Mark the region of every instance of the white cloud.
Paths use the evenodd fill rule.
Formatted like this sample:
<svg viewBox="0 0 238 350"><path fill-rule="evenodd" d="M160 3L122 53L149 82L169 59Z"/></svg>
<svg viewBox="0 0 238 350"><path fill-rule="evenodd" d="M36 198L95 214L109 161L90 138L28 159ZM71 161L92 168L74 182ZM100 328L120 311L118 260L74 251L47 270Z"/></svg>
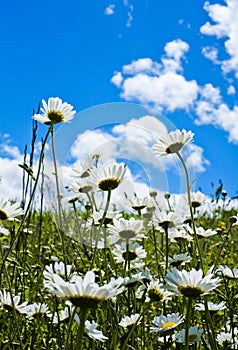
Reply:
<svg viewBox="0 0 238 350"><path fill-rule="evenodd" d="M204 7L208 14L214 24L210 22L206 22L200 29L201 33L211 36L213 35L218 38L225 38L224 47L227 53L230 57L229 59L225 59L221 61L222 68L224 73L228 73L234 71L236 77L238 77L238 35L237 37L238 29L238 0L225 0L225 5L217 4L211 4L206 1Z"/></svg>
<svg viewBox="0 0 238 350"><path fill-rule="evenodd" d="M234 86L233 85L229 85L228 90L227 88L227 93L228 95L232 95L236 94L236 90Z"/></svg>
<svg viewBox="0 0 238 350"><path fill-rule="evenodd" d="M108 5L105 9L104 12L105 15L113 15L115 12L115 5L113 4Z"/></svg>
<svg viewBox="0 0 238 350"><path fill-rule="evenodd" d="M115 86L120 87L123 81L123 78L121 72L115 72L113 76L110 81L115 85Z"/></svg>
<svg viewBox="0 0 238 350"><path fill-rule="evenodd" d="M187 148L185 148L184 153L186 157L186 166L194 171L198 173L201 173L205 171L207 167L210 163L204 156L203 153L204 152L203 148L199 146L192 143L192 144L187 145Z"/></svg>
<svg viewBox="0 0 238 350"><path fill-rule="evenodd" d="M176 109L188 109L193 103L197 97L198 87L196 81L188 81L181 75L172 72L168 72L159 76L152 76L142 73L136 75L125 79L123 85L123 92L121 93L121 97L128 101L134 100L153 107L159 110L165 109L173 112Z"/></svg>

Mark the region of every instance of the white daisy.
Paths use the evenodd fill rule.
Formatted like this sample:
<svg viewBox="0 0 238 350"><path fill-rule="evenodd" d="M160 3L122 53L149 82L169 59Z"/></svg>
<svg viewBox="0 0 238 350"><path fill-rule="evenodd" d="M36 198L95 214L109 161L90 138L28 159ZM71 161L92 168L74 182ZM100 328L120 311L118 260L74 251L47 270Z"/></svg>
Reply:
<svg viewBox="0 0 238 350"><path fill-rule="evenodd" d="M192 259L192 258L187 252L183 254L175 254L171 257L168 257L168 261L170 266L172 267L176 267L183 266L187 263L189 263Z"/></svg>
<svg viewBox="0 0 238 350"><path fill-rule="evenodd" d="M168 213L164 211L162 212L158 211L155 215L157 223L157 225L161 226L164 229L171 229L179 226L183 223L184 219L181 215L177 215L176 213L172 212L168 212Z"/></svg>
<svg viewBox="0 0 238 350"><path fill-rule="evenodd" d="M52 264L45 266L45 271L44 269L43 275L45 279L44 282L44 286L46 287L49 282L54 281L53 279L55 274L59 275L60 276L65 279L70 277L72 268L72 265L65 265L63 262L59 261L61 262L56 262L53 264Z"/></svg>
<svg viewBox="0 0 238 350"><path fill-rule="evenodd" d="M167 283L167 288L178 295L182 295L186 297L190 297L195 298L199 297L203 295L209 294L209 292L218 287L219 283L219 278L213 278L215 274L209 273L203 278L203 273L201 269L197 271L194 268L189 272L185 270L180 271L176 268L174 268L166 274L165 279Z"/></svg>
<svg viewBox="0 0 238 350"><path fill-rule="evenodd" d="M168 237L171 242L189 242L193 241L193 237L183 228L171 228L168 233Z"/></svg>
<svg viewBox="0 0 238 350"><path fill-rule="evenodd" d="M174 313L170 314L166 315L168 316L163 315L159 316L155 316L153 320L154 327L151 327L151 331L154 332L163 332L168 331L175 328L180 324L184 322L184 316L178 313Z"/></svg>
<svg viewBox="0 0 238 350"><path fill-rule="evenodd" d="M201 227L196 228L196 233L199 238L206 238L217 234L217 231L211 229L207 229L207 230L200 226Z"/></svg>
<svg viewBox="0 0 238 350"><path fill-rule="evenodd" d="M105 336L104 336L102 332L97 329L98 324L94 322L91 323L90 321L86 320L85 323L85 327L84 332L91 338L95 340L98 340L102 342L106 341L109 338Z"/></svg>
<svg viewBox="0 0 238 350"><path fill-rule="evenodd" d="M90 174L89 181L91 182L92 186L96 186L96 188L100 191L111 191L117 188L125 178L126 173L127 169L125 164L123 163L118 164L114 161L109 161L109 162L99 167L94 167L90 170Z"/></svg>
<svg viewBox="0 0 238 350"><path fill-rule="evenodd" d="M13 309L20 313L23 313L23 309L26 307L27 303L28 302L22 302L24 303L20 304L20 297L19 295L15 296L11 296L10 292L8 292L4 289L5 290L0 291L0 304L1 308L5 308L4 309L9 312L14 310Z"/></svg>
<svg viewBox="0 0 238 350"><path fill-rule="evenodd" d="M164 285L163 285L158 281L157 281L154 280L150 282L147 288L147 292L146 294L148 297L150 301L154 302L159 301L159 302L163 302L167 300L170 300L172 295L174 294L167 290L166 290Z"/></svg>
<svg viewBox="0 0 238 350"><path fill-rule="evenodd" d="M49 308L47 304L43 303L35 303L31 304L28 304L22 311L22 313L26 314L26 316L30 319L39 318L45 316L50 318L52 317L52 313L51 313Z"/></svg>
<svg viewBox="0 0 238 350"><path fill-rule="evenodd" d="M0 226L0 236L3 235L4 236L8 236L10 232L9 231L9 230L1 225Z"/></svg>
<svg viewBox="0 0 238 350"><path fill-rule="evenodd" d="M123 263L128 259L132 265L133 265L145 258L147 254L143 247L138 243L136 242L129 242L128 245L128 250L126 242L121 242L120 244L116 244L112 252L114 254L115 260L118 263Z"/></svg>
<svg viewBox="0 0 238 350"><path fill-rule="evenodd" d="M132 316L126 316L122 318L119 324L121 326L124 328L129 328L133 326L134 324L138 324L137 325L141 323L141 318L139 314L137 313L135 314L130 315Z"/></svg>
<svg viewBox="0 0 238 350"><path fill-rule="evenodd" d="M113 223L115 219L119 219L121 216L122 215L121 212L117 211L107 211L106 215L103 222L104 226L106 226ZM102 223L102 219L104 215L104 210L100 209L99 211L95 211L92 215L93 222L96 226L101 224Z"/></svg>
<svg viewBox="0 0 238 350"><path fill-rule="evenodd" d="M208 302L207 301L208 310L213 313L216 312L226 309L226 304L223 300L222 302L217 304L218 303ZM205 305L202 303L197 303L195 307L196 310L205 312Z"/></svg>
<svg viewBox="0 0 238 350"><path fill-rule="evenodd" d="M65 102L63 103L61 99L58 97L52 97L48 99L48 103L44 100L42 100L43 107L40 109L42 113L43 114L36 114L33 116L33 120L34 119L41 123L49 125L63 122L67 122L71 120L74 116L76 112L76 111L73 110L73 106Z"/></svg>
<svg viewBox="0 0 238 350"><path fill-rule="evenodd" d="M1 198L0 201L0 220L14 220L16 217L24 214L24 210L21 209L19 203L15 203L13 204L9 201L3 198Z"/></svg>
<svg viewBox="0 0 238 350"><path fill-rule="evenodd" d="M47 284L47 288L51 293L63 298L71 301L75 306L86 307L96 307L98 303L105 300L113 297L122 292L124 289L123 285L124 279L120 277L117 279L111 279L110 283L105 283L100 287L95 281L96 277L94 271L88 271L84 277L84 278L75 274L70 281L71 282L67 282L59 276L60 275L55 274L52 281Z"/></svg>
<svg viewBox="0 0 238 350"><path fill-rule="evenodd" d="M189 328L188 335L188 339L189 345L191 345L197 342L201 341L201 337L203 333L203 329L197 326L192 326ZM183 329L177 333L176 336L176 342L179 343L185 344L185 329Z"/></svg>
<svg viewBox="0 0 238 350"><path fill-rule="evenodd" d="M217 273L229 279L238 279L238 268L233 268L233 270L231 270L228 266L224 266L220 265L217 269Z"/></svg>
<svg viewBox="0 0 238 350"><path fill-rule="evenodd" d="M111 244L115 243L119 240L121 239L132 240L139 240L144 237L144 234L141 232L143 228L143 222L132 217L128 220L127 220L123 218L119 218L118 220L114 220L114 225L108 225L108 233L110 234L109 238L111 242Z"/></svg>
<svg viewBox="0 0 238 350"><path fill-rule="evenodd" d="M181 131L177 129L177 130L171 132L166 135L162 138L158 138L158 143L153 145L152 147L155 152L157 156L162 156L170 154L177 153L187 144L193 140L194 133L190 132L192 131L187 131L184 129Z"/></svg>
<svg viewBox="0 0 238 350"><path fill-rule="evenodd" d="M54 313L53 318L53 323L58 324L56 323L67 321L69 320L73 312L75 307L74 307L70 301L66 301L66 305L65 308L59 311Z"/></svg>

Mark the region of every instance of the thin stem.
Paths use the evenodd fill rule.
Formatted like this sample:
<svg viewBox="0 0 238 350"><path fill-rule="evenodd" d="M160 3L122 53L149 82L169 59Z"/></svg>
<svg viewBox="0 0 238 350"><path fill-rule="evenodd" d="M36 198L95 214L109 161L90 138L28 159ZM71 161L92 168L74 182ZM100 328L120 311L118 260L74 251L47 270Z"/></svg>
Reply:
<svg viewBox="0 0 238 350"><path fill-rule="evenodd" d="M203 266L202 255L196 230L193 212L191 197L190 190L190 186L189 177L186 165L180 153L178 152L176 153L181 162L184 169L186 180L187 194L189 207L191 220L192 227L195 239L196 244L198 251L199 258L202 270L203 270Z"/></svg>
<svg viewBox="0 0 238 350"><path fill-rule="evenodd" d="M4 265L7 259L13 248L14 244L19 236L21 232L21 230L24 224L31 206L37 187L39 180L41 171L41 167L43 162L44 154L45 147L50 133L51 131L51 126L48 130L44 140L43 141L40 155L39 160L37 173L33 189L26 209L25 210L24 215L19 226L16 234L13 238L10 245L9 249L6 253L2 260L2 264L0 274L0 276L2 276L3 270Z"/></svg>
<svg viewBox="0 0 238 350"><path fill-rule="evenodd" d="M76 342L74 349L75 350L81 350L82 348L83 343L83 339L85 324L86 316L87 312L87 308L82 308L80 314L80 322L77 335Z"/></svg>
<svg viewBox="0 0 238 350"><path fill-rule="evenodd" d="M189 336L190 320L190 316L192 308L192 303L193 299L189 297L188 299L186 315L185 332L185 350L189 350Z"/></svg>

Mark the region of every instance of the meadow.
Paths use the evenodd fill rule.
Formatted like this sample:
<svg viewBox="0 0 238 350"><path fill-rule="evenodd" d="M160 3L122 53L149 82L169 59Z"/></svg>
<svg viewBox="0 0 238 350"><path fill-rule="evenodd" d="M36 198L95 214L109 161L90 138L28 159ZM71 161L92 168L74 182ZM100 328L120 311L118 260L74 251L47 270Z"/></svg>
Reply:
<svg viewBox="0 0 238 350"><path fill-rule="evenodd" d="M135 194L129 197L125 194L120 203L113 200L113 196L127 177L127 166L114 160L102 164L100 154L89 155L88 159L72 170L72 183L67 187L68 194L66 198L62 196L54 146L55 125L73 120L75 112L72 106L56 98L50 98L34 116L32 144L30 152L20 165L23 173L21 202L15 202L13 198L0 198L0 280L0 339L1 349L31 349L63 350L109 349L116 350L137 349L144 350L193 349L199 350L238 349L238 266L237 262L238 246L238 214L236 198L228 198L221 181L212 198L198 191L194 191L182 154L183 148L193 140L193 132L184 130L171 131L165 138L159 138L153 149L157 157L177 157L183 169L188 191L177 196L152 189L142 198ZM50 188L55 195L53 205L47 209L45 195L44 157L47 143L52 150L54 187ZM45 124L46 131L36 165L34 154L38 123Z"/></svg>

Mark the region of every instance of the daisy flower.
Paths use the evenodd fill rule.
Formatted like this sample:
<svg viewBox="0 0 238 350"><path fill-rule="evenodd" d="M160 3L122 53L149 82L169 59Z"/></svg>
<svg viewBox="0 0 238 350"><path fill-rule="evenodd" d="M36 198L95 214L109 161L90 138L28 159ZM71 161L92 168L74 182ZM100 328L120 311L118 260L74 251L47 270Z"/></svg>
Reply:
<svg viewBox="0 0 238 350"><path fill-rule="evenodd" d="M210 229L205 230L204 228L200 226L201 227L196 228L196 233L199 238L206 238L217 234L217 231Z"/></svg>
<svg viewBox="0 0 238 350"><path fill-rule="evenodd" d="M137 211L140 211L148 206L153 204L154 206L154 202L152 202L151 198L147 197L149 196L142 197L134 196L134 198L128 198L128 201L131 208Z"/></svg>
<svg viewBox="0 0 238 350"><path fill-rule="evenodd" d="M183 217L182 219L181 215L177 215L173 212L166 213L165 211L161 212L157 212L155 216L156 216L157 224L163 228L164 229L168 229L174 228L181 225L183 222Z"/></svg>
<svg viewBox="0 0 238 350"><path fill-rule="evenodd" d="M150 301L154 302L159 301L159 302L163 302L167 300L170 300L173 293L172 293L164 288L166 287L164 286L158 281L151 281L148 286L147 289L147 294Z"/></svg>
<svg viewBox="0 0 238 350"><path fill-rule="evenodd" d="M193 237L188 233L187 232L184 228L178 228L180 229L175 228L171 228L168 233L168 237L171 242L189 242L193 241Z"/></svg>
<svg viewBox="0 0 238 350"><path fill-rule="evenodd" d="M24 303L20 304L20 297L19 295L15 296L11 296L10 292L5 291L7 290L4 290L0 291L0 306L9 312L14 310L13 309L20 313L23 313L23 309L26 307L27 303L28 302L22 302Z"/></svg>
<svg viewBox="0 0 238 350"><path fill-rule="evenodd" d="M26 314L26 316L30 319L34 319L39 318L45 316L50 318L52 317L52 313L51 313L49 308L47 304L43 303L34 303L32 304L28 304L22 311L22 313Z"/></svg>
<svg viewBox="0 0 238 350"><path fill-rule="evenodd" d="M119 219L114 221L114 225L108 225L108 231L110 235L109 237L111 241L111 244L115 243L120 239L132 240L136 240L140 239L144 237L144 234L142 233L141 232L143 228L143 222L132 217L128 220L127 220L123 218L119 218Z"/></svg>
<svg viewBox="0 0 238 350"><path fill-rule="evenodd" d="M182 295L186 297L196 298L207 294L214 289L218 287L219 283L219 278L213 278L215 274L209 273L203 278L203 273L201 269L197 271L194 268L189 272L185 270L180 271L176 268L174 268L166 274L165 279L168 285L167 286L168 289L178 295Z"/></svg>
<svg viewBox="0 0 238 350"><path fill-rule="evenodd" d="M158 138L158 143L153 145L152 147L156 154L156 155L160 156L164 156L170 154L178 153L184 146L193 140L194 133L190 131L186 131L184 128L182 131L178 130L173 131L169 133L162 138Z"/></svg>
<svg viewBox="0 0 238 350"><path fill-rule="evenodd" d="M1 225L0 226L0 236L8 236L10 232L9 231L9 230Z"/></svg>
<svg viewBox="0 0 238 350"><path fill-rule="evenodd" d="M23 211L20 207L20 204L18 203L11 204L10 201L7 200L3 198L1 199L0 200L0 220L4 221L5 220L14 220L16 217L24 214L24 209Z"/></svg>
<svg viewBox="0 0 238 350"><path fill-rule="evenodd" d="M136 324L140 324L141 322L141 318L139 314L137 313L135 314L130 315L132 316L127 316L122 318L119 324L121 326L124 328L130 328L134 325Z"/></svg>
<svg viewBox="0 0 238 350"><path fill-rule="evenodd" d="M85 327L84 331L91 339L98 340L102 342L106 341L109 338L105 336L104 336L102 332L100 330L96 329L98 325L97 323L93 322L91 323L90 321L86 320L85 323Z"/></svg>
<svg viewBox="0 0 238 350"><path fill-rule="evenodd" d="M211 313L214 313L219 311L222 310L226 309L226 304L223 300L222 302L217 304L218 303L209 302L207 303L208 309ZM200 311L205 312L205 307L203 303L197 303L195 307L196 310Z"/></svg>
<svg viewBox="0 0 238 350"><path fill-rule="evenodd" d="M123 263L128 259L132 264L136 264L136 262L139 262L146 257L146 252L142 246L136 242L129 242L128 245L128 249L126 242L121 242L119 246L119 244L115 245L115 246L112 252L114 254L116 262L119 263Z"/></svg>
<svg viewBox="0 0 238 350"><path fill-rule="evenodd" d="M66 304L65 308L59 311L54 313L53 316L53 322L54 324L58 324L60 322L64 322L69 320L71 316L74 309L74 308L71 302L67 301L66 300Z"/></svg>
<svg viewBox="0 0 238 350"><path fill-rule="evenodd" d="M90 171L90 175L89 179L92 184L92 186L96 186L96 188L100 191L111 191L117 188L125 178L126 171L127 169L125 164L123 163L118 164L114 161L111 161L99 167L93 167Z"/></svg>
<svg viewBox="0 0 238 350"><path fill-rule="evenodd" d="M119 219L121 216L122 215L121 212L116 211L110 212L112 211L107 211L106 216L104 219L103 224L105 226L110 225L108 224L113 224L113 223L115 219ZM102 224L102 219L104 215L104 210L100 209L99 211L95 211L92 215L92 217L94 225L98 226L98 225Z"/></svg>
<svg viewBox="0 0 238 350"><path fill-rule="evenodd" d="M72 302L73 305L81 307L96 307L98 303L113 297L120 293L124 290L123 284L124 280L123 278L113 279L108 283L104 283L101 287L95 281L96 277L94 271L88 271L84 277L84 278L75 274L70 281L71 282L66 282L63 278L56 274L54 275L53 280L48 285L47 283L47 288L51 293L68 300Z"/></svg>
<svg viewBox="0 0 238 350"><path fill-rule="evenodd" d="M169 314L166 316L163 315L159 316L155 316L153 320L154 327L151 327L151 331L154 332L163 332L171 330L175 328L180 324L184 322L184 316L179 314L180 313L171 313L173 314Z"/></svg>
<svg viewBox="0 0 238 350"><path fill-rule="evenodd" d="M62 262L54 262L56 263L45 266L45 269L43 273L44 278L45 278L44 282L45 288L49 282L53 281L54 275L56 274L60 276L65 279L70 276L72 268L72 265L66 265Z"/></svg>
<svg viewBox="0 0 238 350"><path fill-rule="evenodd" d="M84 178L89 177L90 173L90 169L93 167L94 163L93 159L91 158L87 158L85 162L83 163L79 161L75 164L75 168L73 169L72 170L76 173L71 177L82 178L80 179Z"/></svg>
<svg viewBox="0 0 238 350"><path fill-rule="evenodd" d="M172 267L176 267L183 266L187 263L189 263L192 259L192 258L187 252L183 254L175 254L171 257L168 257L168 261L170 266Z"/></svg>
<svg viewBox="0 0 238 350"><path fill-rule="evenodd" d="M192 345L196 343L197 342L201 341L201 337L203 333L203 329L197 326L191 326L188 331L188 339L189 345ZM185 329L183 329L177 333L176 336L176 342L179 343L185 344Z"/></svg>
<svg viewBox="0 0 238 350"><path fill-rule="evenodd" d="M224 266L220 265L217 269L217 273L227 278L228 279L238 279L238 268L233 268L233 270L231 270L228 266Z"/></svg>
<svg viewBox="0 0 238 350"><path fill-rule="evenodd" d="M44 106L40 109L42 114L37 114L33 115L33 119L34 119L39 122L48 125L55 124L63 122L67 122L71 120L74 116L76 112L76 111L73 110L73 106L65 102L63 103L61 99L58 97L52 97L48 99L48 103L44 100L42 100L42 105Z"/></svg>

